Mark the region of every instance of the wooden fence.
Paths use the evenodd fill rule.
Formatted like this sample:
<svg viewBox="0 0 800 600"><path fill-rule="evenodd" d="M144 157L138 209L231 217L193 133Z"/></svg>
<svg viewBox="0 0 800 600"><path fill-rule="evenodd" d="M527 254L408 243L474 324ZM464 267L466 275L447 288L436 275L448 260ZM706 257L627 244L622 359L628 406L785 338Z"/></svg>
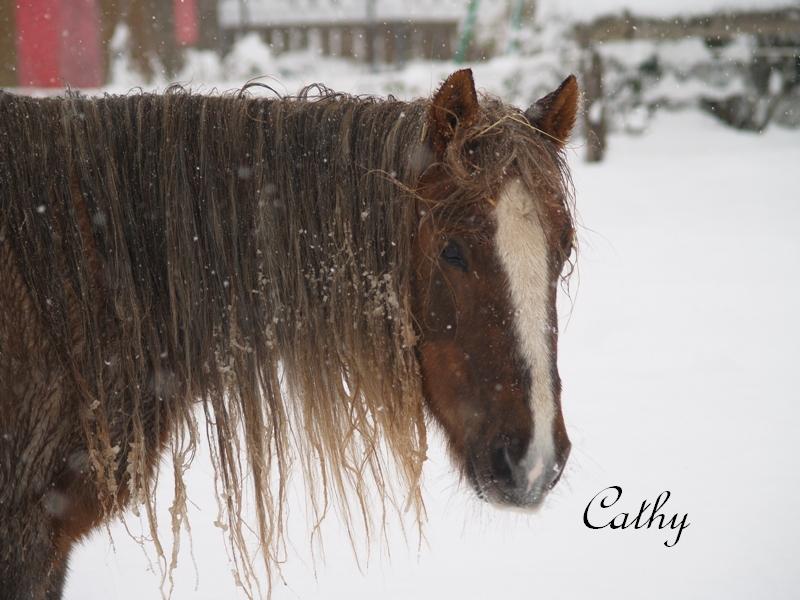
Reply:
<svg viewBox="0 0 800 600"><path fill-rule="evenodd" d="M326 23L313 23L269 25L241 25L224 29L224 50L228 49L237 38L246 33L257 32L275 53L313 48L322 55L349 58L368 63L402 64L411 59L428 59L447 60L453 57L458 31L458 21L449 21L387 21L372 23L361 21Z"/></svg>
<svg viewBox="0 0 800 600"><path fill-rule="evenodd" d="M789 40L787 45L780 48L765 46L755 54L789 53L800 62L800 8L787 8L782 10L718 13L709 15L666 19L644 18L625 13L619 16L601 17L590 23L577 25L573 31L583 51L582 67L584 86L584 124L587 141L587 161L598 161L602 159L606 146L606 125L603 107L604 96L603 81L603 58L597 47L605 42L644 40L666 41L694 37L701 38L710 43L723 43L738 35L753 35L760 39Z"/></svg>

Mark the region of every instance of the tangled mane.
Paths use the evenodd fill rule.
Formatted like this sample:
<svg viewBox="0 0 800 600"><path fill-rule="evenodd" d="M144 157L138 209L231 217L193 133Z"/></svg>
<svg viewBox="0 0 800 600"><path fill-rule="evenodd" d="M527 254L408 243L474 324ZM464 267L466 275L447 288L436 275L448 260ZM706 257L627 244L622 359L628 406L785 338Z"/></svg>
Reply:
<svg viewBox="0 0 800 600"><path fill-rule="evenodd" d="M434 219L440 229L465 226L464 209L490 200L505 177L518 176L545 198L569 198L570 187L560 150L533 130L520 111L484 97L478 122L460 130L438 165L450 183L435 200L419 193L418 184L436 161L425 139L429 99L411 102L336 94L315 86L292 98L260 98L243 92L205 97L175 87L162 94L32 99L0 92L0 243L9 243L39 318L49 332L70 392L64 418L74 420L76 433L60 441L60 452L83 451L107 515L128 504L144 507L159 554L164 556L156 534L153 468L163 447L171 448L175 481L172 531L177 532L185 520L187 496L182 476L199 440L196 409L204 411L223 524L227 527L238 572L247 588L254 574L243 530L243 489L248 478L256 510L257 532L268 575L282 557L287 476L293 462L302 468L315 518L321 519L332 504L369 524L369 495L374 492L421 517L420 474L426 451L425 422L410 303L411 255L421 214ZM389 471L399 471L404 484L398 498ZM357 513L349 513L348 499L356 499Z"/></svg>

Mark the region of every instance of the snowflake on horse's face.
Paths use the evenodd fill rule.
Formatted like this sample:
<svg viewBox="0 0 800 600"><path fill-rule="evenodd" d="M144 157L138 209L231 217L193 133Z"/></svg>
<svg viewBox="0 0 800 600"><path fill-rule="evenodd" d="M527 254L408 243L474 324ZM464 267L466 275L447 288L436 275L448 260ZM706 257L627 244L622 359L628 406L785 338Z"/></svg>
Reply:
<svg viewBox="0 0 800 600"><path fill-rule="evenodd" d="M524 113L489 97L478 99L469 70L455 72L431 99L410 102L346 96L315 86L292 98L254 98L245 93L205 97L174 88L164 94L34 99L0 94L0 374L0 536L9 541L0 552L0 576L12 596L59 597L70 549L77 540L127 507L144 506L157 543L153 506L154 470L167 445L179 474L196 448L198 400L205 416L223 516L241 579L253 586L252 558L242 536L243 481L249 480L257 508L257 532L269 576L283 541L286 479L293 456L304 472L312 505L324 514L329 498L354 499L369 514L368 489L391 494L386 463L392 463L406 485L403 505L421 510L419 479L426 451L425 407L446 434L455 462L483 498L501 504L535 508L558 479L569 452L556 365L555 286L572 251L571 190L561 148L574 120L577 89L573 77ZM185 519L187 493L178 474L173 520L175 534Z"/></svg>

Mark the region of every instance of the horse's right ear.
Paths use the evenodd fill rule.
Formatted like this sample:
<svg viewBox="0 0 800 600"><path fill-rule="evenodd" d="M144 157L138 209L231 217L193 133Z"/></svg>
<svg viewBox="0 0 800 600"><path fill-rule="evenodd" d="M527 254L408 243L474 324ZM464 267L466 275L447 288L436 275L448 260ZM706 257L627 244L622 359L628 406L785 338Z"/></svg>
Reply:
<svg viewBox="0 0 800 600"><path fill-rule="evenodd" d="M479 106L471 69L462 69L453 73L447 78L433 97L428 117L427 128L429 142L438 156L442 156L448 144L453 138L458 127L468 127L475 123L477 119Z"/></svg>
<svg viewBox="0 0 800 600"><path fill-rule="evenodd" d="M579 93L577 81L574 75L569 75L556 90L541 98L527 109L525 115L531 125L552 139L562 147L565 143L571 132L575 122L578 108L578 101Z"/></svg>

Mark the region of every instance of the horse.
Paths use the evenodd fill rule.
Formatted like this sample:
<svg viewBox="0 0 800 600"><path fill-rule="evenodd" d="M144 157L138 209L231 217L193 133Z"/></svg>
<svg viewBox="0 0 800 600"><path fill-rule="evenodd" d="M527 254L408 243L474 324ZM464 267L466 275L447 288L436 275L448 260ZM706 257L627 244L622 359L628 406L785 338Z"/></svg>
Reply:
<svg viewBox="0 0 800 600"><path fill-rule="evenodd" d="M562 411L557 359L557 284L569 273L575 245L571 182L563 151L577 111L578 89L574 75L524 112L476 90L470 69L450 74L431 98L408 101L346 95L316 84L289 98L254 94L250 85L236 92L201 96L176 86L161 93L33 98L0 92L0 540L0 594L5 598L60 599L71 549L90 532L127 510L144 510L157 548L153 493L160 458L171 453L175 479L172 530L185 525L187 494L182 477L204 425L209 441L223 526L228 532L236 567L249 582L251 558L242 533L243 486L252 492L260 550L270 578L283 538L287 477L299 468L319 519L342 497L355 497L365 514L375 491L421 513L420 477L430 425L442 430L455 466L479 497L495 505L535 510L563 472L570 448Z"/></svg>

